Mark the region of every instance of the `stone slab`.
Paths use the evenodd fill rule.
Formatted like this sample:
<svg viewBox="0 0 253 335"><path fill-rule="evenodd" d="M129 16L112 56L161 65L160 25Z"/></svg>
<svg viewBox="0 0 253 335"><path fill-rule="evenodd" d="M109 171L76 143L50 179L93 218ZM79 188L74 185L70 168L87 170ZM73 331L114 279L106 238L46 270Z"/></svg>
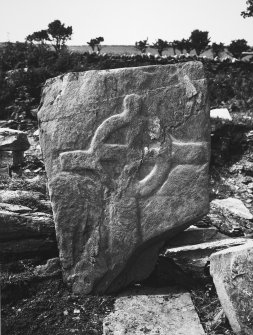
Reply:
<svg viewBox="0 0 253 335"><path fill-rule="evenodd" d="M26 213L32 211L32 209L28 207L19 205L4 203L0 203L0 210L5 210L10 212L21 213Z"/></svg>
<svg viewBox="0 0 253 335"><path fill-rule="evenodd" d="M127 292L123 295L116 298L115 305L115 310L104 319L103 326L103 335L141 335L148 334L153 335L157 334L162 335L205 335L204 331L194 307L189 293L180 289L170 287L161 289L134 289Z"/></svg>
<svg viewBox="0 0 253 335"><path fill-rule="evenodd" d="M209 113L207 86L202 63L198 62L189 62L170 65L129 68L68 74L48 80L45 85L38 115L40 130L40 140L44 158L55 221L64 279L76 293L92 293L114 292L131 283L147 277L152 271L165 240L187 227L207 213L209 208L208 189L208 168L210 152Z"/></svg>
<svg viewBox="0 0 253 335"><path fill-rule="evenodd" d="M14 130L9 128L0 128L0 151L26 151L30 146L26 133L18 130Z"/></svg>
<svg viewBox="0 0 253 335"><path fill-rule="evenodd" d="M17 190L0 190L0 203L7 203L12 204L10 203L19 204L19 202L23 202L25 200L30 200L28 199L35 200L39 200L44 198L44 196L42 193L38 192L31 191Z"/></svg>
<svg viewBox="0 0 253 335"><path fill-rule="evenodd" d="M30 213L26 215L19 213L11 212L7 210L0 210L0 242L25 239L33 237L38 238L55 237L55 231L53 218L44 213L40 216L35 213Z"/></svg>
<svg viewBox="0 0 253 335"><path fill-rule="evenodd" d="M186 231L181 232L172 239L167 242L166 247L166 248L177 247L182 247L187 245L191 245L203 243L216 241L226 239L228 238L228 236L219 232L217 228L213 227L205 228L199 228L195 226L190 226L190 227L185 230Z"/></svg>
<svg viewBox="0 0 253 335"><path fill-rule="evenodd" d="M205 279L207 275L206 274L206 268L210 260L210 256L214 253L218 251L247 243L250 240L247 238L229 238L216 241L201 243L193 245L187 245L179 247L169 247L165 249L161 252L160 256L163 260L162 266L166 268L166 258L173 259L174 262L183 270L185 274L189 274L194 279ZM170 265L170 261L168 264Z"/></svg>
<svg viewBox="0 0 253 335"><path fill-rule="evenodd" d="M210 259L210 272L213 277L213 280L223 309L235 334L242 335L253 335L253 240L249 240L246 244L221 251L213 254Z"/></svg>

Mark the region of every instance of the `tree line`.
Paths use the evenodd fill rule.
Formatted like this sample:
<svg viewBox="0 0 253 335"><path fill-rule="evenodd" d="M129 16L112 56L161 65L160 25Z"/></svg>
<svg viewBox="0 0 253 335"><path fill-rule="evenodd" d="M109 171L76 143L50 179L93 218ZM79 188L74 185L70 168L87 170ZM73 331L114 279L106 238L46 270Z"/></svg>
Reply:
<svg viewBox="0 0 253 335"><path fill-rule="evenodd" d="M219 56L226 49L236 58L240 58L243 52L251 50L246 40L242 39L233 40L227 47L222 42L218 43L215 42L210 45L210 41L209 32L195 29L187 39L175 40L169 42L160 38L155 42L151 44L147 43L149 38L135 42L135 48L143 54L147 51L148 47L155 48L161 57L165 50L172 48L175 55L177 49L182 55L184 52L189 53L194 49L197 55L198 55L211 48L214 58ZM66 41L71 39L73 32L72 26L67 26L59 20L55 20L49 24L48 27L49 28L34 32L26 37L26 42L35 43L33 42L39 43L42 47L46 47L46 42L50 42L57 54L63 49L65 48ZM104 38L102 36L90 39L87 43L91 48L92 52L96 51L100 53L102 47L100 42L104 42ZM243 18L253 17L253 0L246 0L246 10L240 13Z"/></svg>
<svg viewBox="0 0 253 335"><path fill-rule="evenodd" d="M76 72L83 71L154 65L173 64L177 62L199 59L198 56L189 56L185 54L178 57L169 56L163 57L158 57L146 53L149 39L137 42L135 46L141 48L139 53L133 56L105 54L100 53L101 49L101 43L105 40L102 36L91 39L88 43L92 52L79 53L70 51L66 46L66 42L72 38L73 30L71 26L67 26L58 19L49 24L48 28L28 35L25 42L7 43L0 45L0 119L10 118L19 121L31 116L31 112L39 103L42 86L47 79L68 72ZM235 62L230 64L228 59L223 62L200 58L206 69L210 84L210 91L211 101L219 97L223 102L236 95L237 90L243 97L252 96L252 63ZM208 32L202 32L196 29L189 38L171 43L159 39L151 45L162 53L169 45L177 51L190 53L193 48L199 53L206 48L212 47L214 55L218 55L223 45L219 43L210 45L210 40ZM244 47L238 50L238 40L230 43L230 51L236 58L240 57L241 52L245 50L245 43L240 43ZM241 14L246 17L253 16L253 0L250 0L246 11ZM243 87L243 79L248 84ZM242 86L245 92L241 94ZM241 76L241 68L244 72Z"/></svg>
<svg viewBox="0 0 253 335"><path fill-rule="evenodd" d="M212 43L210 46L210 41L209 32L196 29L197 30L192 31L190 37L186 39L184 38L180 40L175 40L171 42L158 38L158 40L152 44L149 44L147 39L135 42L135 48L142 53L146 53L149 46L150 47L156 49L159 55L162 56L163 52L172 47L175 56L178 50L182 55L184 52L189 53L194 50L198 55L211 48L214 57L220 57L221 53L226 49L236 58L240 58L242 52L248 51L251 49L245 39L240 39L234 40L227 46L222 43ZM72 26L67 26L59 20L56 20L48 24L48 29L34 32L26 37L26 41L30 43L38 43L40 46L45 48L47 46L46 42L51 42L51 44L57 54L66 47L66 41L71 39L73 32ZM102 47L101 42L104 42L104 38L102 36L90 39L87 43L91 48L92 52L96 51L100 53ZM250 15L246 12L243 12L243 15Z"/></svg>

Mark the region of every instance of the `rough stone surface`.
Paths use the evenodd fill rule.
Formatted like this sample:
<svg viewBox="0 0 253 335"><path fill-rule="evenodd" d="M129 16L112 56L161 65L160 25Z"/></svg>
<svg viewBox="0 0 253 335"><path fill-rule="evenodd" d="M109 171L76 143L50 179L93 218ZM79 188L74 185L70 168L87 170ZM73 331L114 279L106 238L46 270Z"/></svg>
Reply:
<svg viewBox="0 0 253 335"><path fill-rule="evenodd" d="M252 240L244 245L231 248L216 253L211 256L210 265L210 271L213 278L216 289L224 311L234 332L241 335L253 335L253 242Z"/></svg>
<svg viewBox="0 0 253 335"><path fill-rule="evenodd" d="M134 290L127 292L122 296L116 298L115 305L115 311L109 314L105 319L103 323L103 335L141 335L148 334L153 335L157 334L164 335L205 335L205 333L195 310L189 293L175 288L169 288L167 289L159 289Z"/></svg>
<svg viewBox="0 0 253 335"><path fill-rule="evenodd" d="M170 237L207 213L209 206L208 189L209 135L209 111L207 99L207 87L202 64L198 62L189 62L175 65L142 67L68 74L47 81L43 93L40 110L38 114L40 129L40 141L44 157L56 227L64 278L73 288L74 292L109 292L116 291L131 282L147 277L152 270L164 240Z"/></svg>

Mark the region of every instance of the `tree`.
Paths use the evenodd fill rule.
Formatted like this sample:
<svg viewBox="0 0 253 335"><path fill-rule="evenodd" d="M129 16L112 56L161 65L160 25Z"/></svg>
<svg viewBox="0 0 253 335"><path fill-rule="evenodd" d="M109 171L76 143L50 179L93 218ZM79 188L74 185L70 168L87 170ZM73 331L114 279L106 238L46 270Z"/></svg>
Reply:
<svg viewBox="0 0 253 335"><path fill-rule="evenodd" d="M238 40L233 40L228 47L228 51L232 53L232 54L235 58L239 58L240 60L242 52L248 51L250 49L248 45L246 40L244 39L236 39Z"/></svg>
<svg viewBox="0 0 253 335"><path fill-rule="evenodd" d="M171 42L170 41L169 45L173 50L174 55L176 55L176 49L178 48L178 44L176 43L179 41L175 40Z"/></svg>
<svg viewBox="0 0 253 335"><path fill-rule="evenodd" d="M47 30L40 30L42 31L38 31L31 34L26 37L26 40L29 42L34 42L32 41L38 42L42 42L40 43L45 44L46 41L49 41L49 38Z"/></svg>
<svg viewBox="0 0 253 335"><path fill-rule="evenodd" d="M65 27L65 24L61 23L61 21L60 20L56 20L50 23L49 23L48 27L47 32L49 36L49 40L53 43L52 44L56 51L58 53L65 44L67 40L70 40L73 32L72 30L72 26Z"/></svg>
<svg viewBox="0 0 253 335"><path fill-rule="evenodd" d="M246 2L247 6L246 11L241 12L241 15L244 17L242 18L253 17L253 0L247 0Z"/></svg>
<svg viewBox="0 0 253 335"><path fill-rule="evenodd" d="M224 45L223 43L219 43L219 44L214 42L211 47L212 49L214 59L215 57L219 57L221 52L225 51L224 50Z"/></svg>
<svg viewBox="0 0 253 335"><path fill-rule="evenodd" d="M46 41L50 41L52 45L57 53L63 48L67 40L71 39L72 31L72 26L65 27L65 24L62 24L60 20L56 20L48 24L48 29L35 32L27 36L26 39L29 42L41 42L41 44L45 44Z"/></svg>
<svg viewBox="0 0 253 335"><path fill-rule="evenodd" d="M104 38L102 37L99 37L92 39L88 42L87 43L92 49L93 53L95 51L95 47L97 47L97 51L100 52L102 47L100 43L104 41Z"/></svg>
<svg viewBox="0 0 253 335"><path fill-rule="evenodd" d="M199 55L204 51L205 51L207 47L210 42L210 38L208 36L209 33L206 31L201 31L197 29L191 32L190 41L192 45L192 46L196 51L197 55Z"/></svg>
<svg viewBox="0 0 253 335"><path fill-rule="evenodd" d="M104 39L103 37L99 37L97 38L96 39L96 43L97 51L100 52L102 47L101 44L102 41L103 43Z"/></svg>
<svg viewBox="0 0 253 335"><path fill-rule="evenodd" d="M175 40L172 42L174 46L174 48L178 49L179 50L182 55L186 49L187 54L188 52L189 54L192 49L192 45L189 39L183 39L181 40ZM174 52L175 54L175 51Z"/></svg>
<svg viewBox="0 0 253 335"><path fill-rule="evenodd" d="M162 56L162 52L167 49L168 49L170 45L169 44L166 40L158 39L151 47L156 49L158 50L158 54L161 56Z"/></svg>
<svg viewBox="0 0 253 335"><path fill-rule="evenodd" d="M137 42L135 42L135 48L140 51L142 52L140 53L145 53L148 46L148 37L146 40L142 40Z"/></svg>
<svg viewBox="0 0 253 335"><path fill-rule="evenodd" d="M173 47L174 54L176 54L176 49L178 49L182 55L183 51L182 45L180 40L175 40L171 43L172 45L172 49Z"/></svg>
<svg viewBox="0 0 253 335"><path fill-rule="evenodd" d="M188 39L182 39L182 41L181 41L183 44L183 49L185 49L187 53L190 53L193 48L192 43L190 40L190 38Z"/></svg>
<svg viewBox="0 0 253 335"><path fill-rule="evenodd" d="M96 41L96 39L92 39L88 42L87 43L91 48L93 52L95 51Z"/></svg>

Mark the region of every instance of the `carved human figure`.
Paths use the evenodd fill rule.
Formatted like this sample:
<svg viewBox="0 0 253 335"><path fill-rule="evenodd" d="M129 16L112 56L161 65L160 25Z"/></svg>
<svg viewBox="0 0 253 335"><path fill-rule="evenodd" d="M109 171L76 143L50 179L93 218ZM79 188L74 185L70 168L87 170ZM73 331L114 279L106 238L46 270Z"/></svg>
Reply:
<svg viewBox="0 0 253 335"><path fill-rule="evenodd" d="M136 94L126 95L123 101L123 113L111 116L102 122L95 132L88 150L78 150L60 153L62 171L78 174L85 170L93 170L99 177L100 181L101 193L109 193L109 213L103 214L108 236L106 248L113 259L112 265L104 260L99 263L100 275L103 270L101 264L104 264L104 271L108 280L104 278L103 285L110 286L110 273L119 274L122 270L122 255L117 254L120 247L125 248L124 253L125 261L129 258L133 249L139 244L142 238L140 217L145 217L145 208L139 203L150 198L149 205L152 206L152 195L160 196L172 194L175 183L170 178L171 169L178 171L182 181L185 170L188 174L196 171L195 165L205 164L208 160L207 142L185 142L178 141L170 135L162 142L150 149L145 148L140 138L143 134L145 122L145 111L142 111L142 98ZM126 126L128 130L125 144L107 143L108 138L114 132ZM154 164L150 170L143 178L139 179L139 171L142 165L146 151L153 156ZM104 167L104 162L110 161L111 170L118 160L121 166L120 178L113 178ZM114 283L114 287L123 285L121 280L129 281L129 278L121 279L119 284ZM122 244L122 238L127 239ZM179 178L173 175L172 179ZM130 270L127 276L131 276ZM83 262L81 268L83 272ZM128 234L130 229L132 233Z"/></svg>

